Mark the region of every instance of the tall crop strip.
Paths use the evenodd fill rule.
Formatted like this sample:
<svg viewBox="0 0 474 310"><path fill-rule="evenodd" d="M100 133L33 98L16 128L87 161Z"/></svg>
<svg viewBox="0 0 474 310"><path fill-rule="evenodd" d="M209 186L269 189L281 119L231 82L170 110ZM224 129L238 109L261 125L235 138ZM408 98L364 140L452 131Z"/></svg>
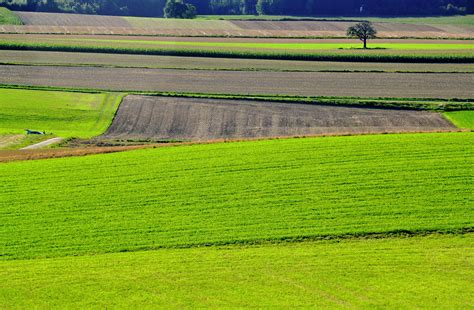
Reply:
<svg viewBox="0 0 474 310"><path fill-rule="evenodd" d="M207 244L227 244L334 236L398 232L402 230L411 232L472 230L474 217L473 207L474 137L472 133L418 134L290 139L173 147L84 157L20 162L0 164L0 246L2 259L35 258L150 249L165 247L188 247Z"/></svg>

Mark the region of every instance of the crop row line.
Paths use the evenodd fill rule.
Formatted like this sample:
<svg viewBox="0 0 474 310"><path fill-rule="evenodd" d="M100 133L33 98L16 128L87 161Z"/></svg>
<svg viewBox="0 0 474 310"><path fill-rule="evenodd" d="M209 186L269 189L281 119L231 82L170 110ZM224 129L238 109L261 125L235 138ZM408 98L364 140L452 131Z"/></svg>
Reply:
<svg viewBox="0 0 474 310"><path fill-rule="evenodd" d="M474 55L413 55L347 54L343 55L323 53L299 53L277 52L242 51L220 50L184 49L162 48L141 48L123 47L74 45L58 44L50 44L30 42L6 42L4 41L0 43L0 50L25 50L48 51L76 52L93 53L126 54L171 56L190 57L227 58L250 59L264 59L287 60L314 61L364 62L374 62L419 63L474 63Z"/></svg>

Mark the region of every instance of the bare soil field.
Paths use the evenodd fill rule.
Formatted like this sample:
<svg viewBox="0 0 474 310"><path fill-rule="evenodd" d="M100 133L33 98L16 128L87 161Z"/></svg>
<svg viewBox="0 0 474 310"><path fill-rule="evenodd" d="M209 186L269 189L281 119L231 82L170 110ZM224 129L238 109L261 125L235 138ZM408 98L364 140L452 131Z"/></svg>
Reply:
<svg viewBox="0 0 474 310"><path fill-rule="evenodd" d="M370 97L401 98L474 98L474 78L473 74L447 73L416 74L412 73L375 73L365 72L361 73L325 72L280 72L218 71L156 69L124 68L72 67L4 65L0 69L0 84L10 84L101 89L114 90L161 91L199 93L291 95L310 96Z"/></svg>
<svg viewBox="0 0 474 310"><path fill-rule="evenodd" d="M216 70L257 70L280 71L360 71L407 72L474 72L474 64L433 64L411 63L372 63L350 62L321 62L299 61L254 59L236 59L193 57L184 57L166 56L89 53L55 52L31 51L18 51L0 50L0 63L5 64L66 65L106 66L117 67L195 69Z"/></svg>
<svg viewBox="0 0 474 310"><path fill-rule="evenodd" d="M102 147L94 147L72 148L44 149L46 150L0 150L0 162L7 162L25 160L32 160L54 158L68 157L77 156L84 156L88 155L110 153L152 147L156 147L156 145L142 145L140 146L124 146Z"/></svg>
<svg viewBox="0 0 474 310"><path fill-rule="evenodd" d="M96 27L131 27L131 25L127 22L125 18L117 16L103 16L80 14L68 14L39 12L15 12L22 20L23 24L27 25L50 26L73 26Z"/></svg>
<svg viewBox="0 0 474 310"><path fill-rule="evenodd" d="M29 33L57 33L110 34L163 35L196 36L228 36L282 37L344 37L347 27L354 23L345 21L254 21L202 20L182 21L152 18L121 17L113 16L98 16L70 14L24 12L16 12L25 24L21 26L0 26L0 32ZM381 37L421 37L444 38L465 38L474 36L474 27L466 25L428 25L393 23L375 23Z"/></svg>
<svg viewBox="0 0 474 310"><path fill-rule="evenodd" d="M232 139L270 137L279 137L334 134L347 134L401 132L443 131L457 130L450 122L437 113L412 111L319 106L315 105L222 100L156 97L138 96L128 96L122 103L112 124L103 137L107 139L159 139L202 141L221 139Z"/></svg>

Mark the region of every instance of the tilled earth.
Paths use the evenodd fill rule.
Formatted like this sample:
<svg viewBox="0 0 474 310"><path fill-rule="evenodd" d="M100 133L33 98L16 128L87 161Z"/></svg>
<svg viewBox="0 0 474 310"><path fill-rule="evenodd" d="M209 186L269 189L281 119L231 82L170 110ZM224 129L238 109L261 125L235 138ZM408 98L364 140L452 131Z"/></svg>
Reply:
<svg viewBox="0 0 474 310"><path fill-rule="evenodd" d="M0 83L5 84L34 85L62 87L88 88L116 90L159 91L201 93L290 95L314 96L365 97L406 98L474 98L474 76L470 74L454 73L432 73L428 74L356 72L352 73L336 72L261 72L182 70L126 68L68 67L5 65L0 67Z"/></svg>
<svg viewBox="0 0 474 310"><path fill-rule="evenodd" d="M474 64L438 63L403 63L343 62L303 61L256 59L240 59L172 56L140 55L93 53L56 52L36 51L22 51L0 50L0 58L2 63L20 64L31 64L76 65L128 67L198 69L215 70L256 70L279 71L381 71L394 72L398 71L415 72L469 72L474 73Z"/></svg>
<svg viewBox="0 0 474 310"><path fill-rule="evenodd" d="M14 25L0 25L0 32L33 33L52 33L115 34L180 35L240 36L273 37L294 37L315 36L344 37L347 27L355 23L347 21L255 21L197 20L176 22L176 20L156 19L127 18L115 16L108 16L27 12L17 12L25 25L18 26ZM422 25L398 23L375 23L379 37L422 37L445 38L459 38L472 37L472 25Z"/></svg>
<svg viewBox="0 0 474 310"><path fill-rule="evenodd" d="M204 141L224 139L241 139L267 137L282 137L333 134L347 134L405 132L447 131L457 130L452 124L438 113L415 111L372 109L345 107L322 106L316 105L224 100L137 96L128 96L122 103L110 128L101 138L106 139L138 139Z"/></svg>

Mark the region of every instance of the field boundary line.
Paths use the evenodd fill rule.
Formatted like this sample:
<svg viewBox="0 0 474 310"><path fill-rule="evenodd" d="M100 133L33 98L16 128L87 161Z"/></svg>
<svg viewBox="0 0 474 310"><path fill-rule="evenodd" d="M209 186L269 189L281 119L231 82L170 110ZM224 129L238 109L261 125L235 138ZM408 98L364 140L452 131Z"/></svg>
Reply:
<svg viewBox="0 0 474 310"><path fill-rule="evenodd" d="M264 59L287 60L314 61L364 62L401 63L474 63L474 56L470 55L452 55L448 56L442 55L369 55L351 54L343 55L327 53L299 53L277 52L254 52L238 51L190 49L156 48L138 48L77 45L71 45L59 44L49 45L41 43L28 43L23 42L19 43L4 41L0 43L0 49L5 50L20 50L55 51L85 53L128 54L135 55L156 55L169 56L192 57L224 58L245 59Z"/></svg>
<svg viewBox="0 0 474 310"><path fill-rule="evenodd" d="M409 238L422 237L458 235L470 235L474 233L474 227L469 227L441 230L398 230L383 232L358 233L339 235L299 236L248 240L236 240L213 242L205 242L201 243L177 245L141 247L132 249L121 249L114 251L110 251L87 253L83 253L75 255L41 256L42 259L53 259L63 257L71 257L96 255L118 253L129 253L155 251L174 249L187 249L225 247L259 247L267 245L280 245L311 242L318 242L331 241L335 242L342 241L352 241ZM38 257L11 259L0 256L0 261L29 261L37 259Z"/></svg>
<svg viewBox="0 0 474 310"><path fill-rule="evenodd" d="M419 71L397 70L335 70L323 69L319 70L297 69L293 70L289 69L265 68L225 68L183 67L164 67L158 66L154 67L146 66L135 66L103 64L83 63L42 63L20 62L4 62L0 61L0 65L17 66L46 67L73 67L106 68L116 68L125 69L129 68L146 69L174 70L191 71L219 71L250 72L314 72L337 73L392 73L415 74L474 74L474 71Z"/></svg>

